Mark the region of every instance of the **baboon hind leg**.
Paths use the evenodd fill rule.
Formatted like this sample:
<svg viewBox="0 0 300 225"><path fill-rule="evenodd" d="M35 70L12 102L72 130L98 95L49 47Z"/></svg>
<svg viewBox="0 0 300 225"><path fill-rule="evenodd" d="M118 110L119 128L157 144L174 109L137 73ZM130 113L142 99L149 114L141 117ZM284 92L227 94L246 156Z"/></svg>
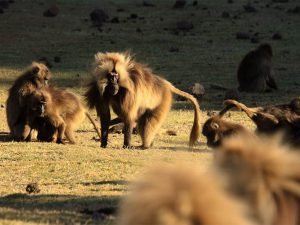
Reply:
<svg viewBox="0 0 300 225"><path fill-rule="evenodd" d="M161 127L170 109L171 105L171 99L165 99L164 102L155 109L150 111L147 111L142 117L139 121L138 126L139 132L141 136L142 142L142 148L146 149L152 146L155 136Z"/></svg>
<svg viewBox="0 0 300 225"><path fill-rule="evenodd" d="M74 133L72 127L68 126L67 126L65 131L65 135L67 139L68 139L70 144L75 144L76 142L76 138L75 140Z"/></svg>

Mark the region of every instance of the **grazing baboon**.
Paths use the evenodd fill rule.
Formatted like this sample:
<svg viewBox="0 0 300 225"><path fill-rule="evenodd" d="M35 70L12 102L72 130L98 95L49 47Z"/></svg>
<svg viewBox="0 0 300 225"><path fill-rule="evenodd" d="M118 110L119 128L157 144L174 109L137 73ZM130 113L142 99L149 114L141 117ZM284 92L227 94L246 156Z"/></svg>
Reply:
<svg viewBox="0 0 300 225"><path fill-rule="evenodd" d="M272 47L268 44L262 44L255 50L248 53L243 59L240 64L237 72L237 76L239 84L238 90L248 92L260 92L267 91L267 87L268 88L278 89L278 87L273 76L271 61L273 55L272 51Z"/></svg>
<svg viewBox="0 0 300 225"><path fill-rule="evenodd" d="M239 202L226 191L220 177L213 173L209 172L202 174L197 167L193 166L179 164L181 165L162 165L154 168L146 173L132 184L129 188L130 192L121 202L119 213L117 220L117 225L252 225L256 224L248 218L247 209L243 203Z"/></svg>
<svg viewBox="0 0 300 225"><path fill-rule="evenodd" d="M300 157L299 153L280 145L276 138L255 138L240 136L239 137L229 138L224 141L221 147L215 153L215 163L224 176L222 177L228 181L228 190L237 197L249 205L252 214L261 225L296 225L300 224L299 210L300 204Z"/></svg>
<svg viewBox="0 0 300 225"><path fill-rule="evenodd" d="M142 148L149 148L153 143L154 138L166 117L170 109L172 101L172 93L182 96L190 100L194 108L194 121L190 137L189 145L193 145L196 142L200 134L200 110L197 100L191 95L176 88L166 80L156 75L146 66L137 62L127 53L120 53L112 52L110 53L97 53L95 56L95 65L93 73L94 77L93 81L89 84L89 88L85 95L87 103L90 108L96 108L99 117L101 121L101 147L106 147L108 138L108 130L111 118L110 111L110 106L117 115L124 123L124 143L123 147L127 148L131 147L131 136L133 128L137 125L142 141Z"/></svg>
<svg viewBox="0 0 300 225"><path fill-rule="evenodd" d="M202 133L207 139L207 145L210 147L217 147L221 145L224 139L230 137L234 135L241 135L239 134L248 135L254 135L242 125L230 122L223 119L222 118L225 113L231 108L231 105L223 108L217 115L213 116L206 121L203 126Z"/></svg>
<svg viewBox="0 0 300 225"><path fill-rule="evenodd" d="M15 140L24 140L28 134L25 134L25 117L24 111L25 113L25 107L27 103L27 97L37 89L48 85L48 80L50 79L51 75L48 68L44 64L33 62L15 81L11 88L9 90L8 98L6 102L6 111L7 121L10 131L11 137Z"/></svg>
<svg viewBox="0 0 300 225"><path fill-rule="evenodd" d="M52 88L43 88L37 90L30 95L28 101L28 105L26 115L26 125L29 130L36 129L38 130L38 139L48 140L51 141L56 140L57 143L63 143L63 137L64 133L70 144L75 144L75 138L73 132L76 126L84 119L85 115L87 116L93 125L99 136L100 134L96 126L96 125L88 113L78 97L70 91ZM48 131L44 131L45 127L46 127ZM28 138L30 141L30 134Z"/></svg>
<svg viewBox="0 0 300 225"><path fill-rule="evenodd" d="M227 100L223 103L230 108L235 107L245 112L252 121L256 124L258 133L259 132L268 134L272 134L279 131L284 131L285 135L284 138L293 144L298 145L300 138L300 132L299 134L300 126L300 99L298 96L288 104L276 105L272 106L262 107L250 108L241 103L234 100Z"/></svg>

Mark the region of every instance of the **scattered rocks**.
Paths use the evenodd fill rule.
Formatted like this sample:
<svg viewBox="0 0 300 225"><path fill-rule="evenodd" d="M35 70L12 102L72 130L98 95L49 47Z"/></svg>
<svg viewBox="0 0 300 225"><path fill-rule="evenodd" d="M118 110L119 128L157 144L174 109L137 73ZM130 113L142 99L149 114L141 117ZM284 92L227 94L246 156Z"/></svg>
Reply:
<svg viewBox="0 0 300 225"><path fill-rule="evenodd" d="M225 10L222 14L222 17L225 18L229 18L230 16L231 15L227 12Z"/></svg>
<svg viewBox="0 0 300 225"><path fill-rule="evenodd" d="M254 13L252 12L257 12L257 9L253 6L250 4L246 4L248 5L244 5L243 7L245 11L245 12Z"/></svg>
<svg viewBox="0 0 300 225"><path fill-rule="evenodd" d="M281 40L283 38L281 33L274 33L272 37L273 40Z"/></svg>
<svg viewBox="0 0 300 225"><path fill-rule="evenodd" d="M93 22L96 25L100 26L104 23L108 21L109 17L102 9L94 9L90 14L90 18Z"/></svg>
<svg viewBox="0 0 300 225"><path fill-rule="evenodd" d="M176 1L173 6L173 8L177 9L184 8L185 4L186 6L186 1L184 0L176 0Z"/></svg>
<svg viewBox="0 0 300 225"><path fill-rule="evenodd" d="M236 89L230 89L225 92L224 100L231 99L233 99L239 101L241 97L240 94L240 92Z"/></svg>
<svg viewBox="0 0 300 225"><path fill-rule="evenodd" d="M27 193L32 194L33 192L33 194L37 193L41 192L40 191L39 187L37 183L29 183L26 187L26 189L25 189Z"/></svg>
<svg viewBox="0 0 300 225"><path fill-rule="evenodd" d="M236 39L245 39L243 40L247 39L250 39L251 37L251 35L249 33L245 32L237 32L236 35Z"/></svg>
<svg viewBox="0 0 300 225"><path fill-rule="evenodd" d="M59 8L55 5L52 6L46 10L44 11L43 16L48 17L55 17L57 16L59 12Z"/></svg>
<svg viewBox="0 0 300 225"><path fill-rule="evenodd" d="M189 31L194 28L194 27L193 23L185 20L184 20L177 22L176 26L178 30L183 31Z"/></svg>

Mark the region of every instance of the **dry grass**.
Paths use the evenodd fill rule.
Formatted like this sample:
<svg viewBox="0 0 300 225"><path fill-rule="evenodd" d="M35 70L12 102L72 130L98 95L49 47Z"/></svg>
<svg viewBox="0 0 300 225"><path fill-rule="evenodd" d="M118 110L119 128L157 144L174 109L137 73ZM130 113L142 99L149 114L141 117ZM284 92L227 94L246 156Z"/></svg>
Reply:
<svg viewBox="0 0 300 225"><path fill-rule="evenodd" d="M269 42L274 48L274 64L280 90L272 93L242 95L243 102L250 105L283 102L287 102L293 97L299 95L300 77L299 15L286 13L286 9L295 8L297 0L291 0L287 3L275 3L266 8L267 0L254 4L259 10L257 14L243 13L243 6L248 0L234 1L233 5L224 1L216 0L205 2L198 1L198 6L194 7L190 4L183 10L172 10L173 0L153 1L157 6L152 8L142 7L140 1L100 1L96 0L84 1L55 1L61 10L56 18L46 18L41 15L49 5L40 0L18 0L1 14L0 27L0 104L4 106L0 108L0 224L92 224L96 223L113 224L113 219L102 220L96 212L102 207L116 206L120 197L126 192L127 183L144 168L161 160L171 162L181 160L201 165L205 169L211 161L211 152L204 143L204 137L191 153L187 147L189 130L192 124L192 111L186 102L176 102L160 134L156 139L154 148L146 151L121 149L123 136L118 134L111 135L108 149L101 149L95 139L96 135L87 119L80 126L76 134L79 140L77 145L59 145L52 143L25 143L7 142L7 128L4 107L8 89L15 78L25 66L35 59L45 56L54 64L52 84L63 87L68 87L79 94L84 91L83 84L88 76L89 68L94 53L98 51L120 51L131 49L141 61L149 63L157 73L162 74L180 88L185 89L193 82L200 82L204 84L207 93L202 104L204 123L206 116L206 110L219 110L224 96L223 91L211 89L210 84L217 84L230 88L236 87L236 70L238 63L246 52L256 47L256 44L235 39L235 33L239 31L258 32L262 42ZM104 24L100 33L89 21L89 12L96 7L104 8L111 18L118 16L121 22L117 24L108 23ZM176 21L186 19L192 21L195 27L191 32L174 35L171 30L175 27ZM253 128L252 122L239 112L233 112L230 119ZM30 195L25 194L25 186L31 182L37 182L41 190L40 194ZM283 34L283 40L271 40L272 35L277 31ZM231 16L238 15L238 19L220 17L223 11L229 12ZM168 136L164 131L168 129L177 131L178 136ZM61 63L53 63L53 56L61 56ZM145 19L127 19L133 13ZM133 145L140 145L140 139L135 135ZM178 47L179 51L174 53L168 50L172 47ZM85 209L95 213L79 213ZM137 27L142 29L141 33L136 32ZM125 10L118 12L120 8Z"/></svg>

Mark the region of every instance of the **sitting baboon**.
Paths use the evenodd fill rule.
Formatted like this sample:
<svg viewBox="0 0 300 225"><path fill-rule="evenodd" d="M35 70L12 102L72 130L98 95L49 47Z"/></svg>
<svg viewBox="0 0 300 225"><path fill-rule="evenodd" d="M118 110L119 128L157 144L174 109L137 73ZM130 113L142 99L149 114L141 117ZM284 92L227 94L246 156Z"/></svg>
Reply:
<svg viewBox="0 0 300 225"><path fill-rule="evenodd" d="M300 208L300 157L299 153L280 145L278 140L274 137L262 138L255 138L240 136L239 137L227 138L219 149L215 152L214 160L216 165L222 173L224 179L228 181L228 190L237 197L249 205L251 213L261 225L296 225L300 224L299 210Z"/></svg>
<svg viewBox="0 0 300 225"><path fill-rule="evenodd" d="M117 221L117 225L253 225L256 224L249 219L246 206L239 202L225 190L224 184L221 182L222 178L211 172L201 173L199 168L195 166L179 164L181 165L162 165L155 167L143 175L129 187L130 192L121 202Z"/></svg>
<svg viewBox="0 0 300 225"><path fill-rule="evenodd" d="M246 54L246 55L241 62L238 69L237 74L238 81L239 85L238 90L248 92L260 92L267 91L268 88L278 89L278 87L273 76L273 72L271 62L273 54L272 51L272 47L268 44L261 44L257 49Z"/></svg>
<svg viewBox="0 0 300 225"><path fill-rule="evenodd" d="M25 140L28 134L25 133L25 121L26 117L24 113L26 111L25 108L27 104L27 97L31 94L37 89L48 85L48 81L51 76L48 68L44 64L33 62L15 81L11 88L9 89L8 98L6 102L6 111L7 121L10 132L11 137L15 140Z"/></svg>
<svg viewBox="0 0 300 225"><path fill-rule="evenodd" d="M279 131L283 131L285 134L285 138L283 138L292 144L298 145L300 138L300 132L299 134L300 126L300 99L298 96L288 104L276 105L272 106L262 107L250 108L241 103L234 100L227 100L223 103L230 108L235 107L245 112L252 121L256 124L258 133L259 132L268 134L272 134Z"/></svg>
<svg viewBox="0 0 300 225"><path fill-rule="evenodd" d="M203 126L202 133L207 139L207 145L210 147L217 147L221 145L224 139L230 137L234 135L248 135L253 136L254 134L243 126L242 125L230 122L223 119L224 114L233 106L229 105L223 108L218 114L211 117L205 122Z"/></svg>
<svg viewBox="0 0 300 225"><path fill-rule="evenodd" d="M138 131L142 139L142 148L149 148L153 143L154 138L166 117L170 109L172 101L172 93L183 96L192 102L194 109L194 121L190 136L189 144L192 145L196 142L200 134L200 110L197 100L191 95L176 88L166 80L156 75L146 66L135 61L129 53L120 53L113 52L109 53L99 53L95 55L94 77L89 86L89 88L85 95L89 108L96 108L101 121L101 147L106 147L108 138L108 130L111 118L110 111L110 106L124 124L124 148L131 148L131 136L133 128L137 125Z"/></svg>
<svg viewBox="0 0 300 225"><path fill-rule="evenodd" d="M93 125L99 136L100 134L95 123L87 112L84 106L81 102L78 96L71 92L70 91L52 88L42 88L38 89L30 95L28 99L28 103L26 115L26 126L28 130L34 129L38 130L38 139L41 139L45 141L55 141L55 139L57 143L63 143L63 136L64 134L71 144L75 144L75 138L73 132L76 126L83 120L86 115ZM26 140L31 140L31 131ZM47 129L45 132L45 128Z"/></svg>

